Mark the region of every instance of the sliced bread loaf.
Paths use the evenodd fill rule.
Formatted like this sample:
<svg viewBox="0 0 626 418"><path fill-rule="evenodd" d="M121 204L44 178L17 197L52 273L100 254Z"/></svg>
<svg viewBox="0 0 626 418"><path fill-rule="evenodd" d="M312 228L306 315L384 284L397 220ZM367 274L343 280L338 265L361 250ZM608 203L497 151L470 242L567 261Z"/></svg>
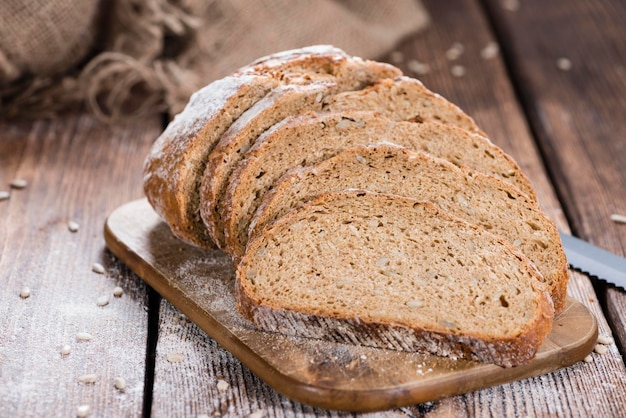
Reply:
<svg viewBox="0 0 626 418"><path fill-rule="evenodd" d="M199 209L199 188L208 157L222 135L239 116L276 87L288 84L306 85L319 79L331 80L339 74L344 78L356 74L373 79L401 74L400 70L390 65L351 57L339 49L327 46L321 46L289 51L278 57L266 57L242 69L234 75L215 81L194 94L185 108L168 126L155 143L144 164L144 190L149 202L170 227L175 235L186 242L203 247L215 247L202 221Z"/></svg>
<svg viewBox="0 0 626 418"><path fill-rule="evenodd" d="M156 141L145 161L143 185L145 194L153 208L166 222L177 237L191 244L203 247L213 247L212 242L199 216L199 186L209 152L217 142L226 129L248 108L267 94L273 88L279 85L279 81L269 76L247 75L228 77L215 81L192 95L189 102L183 111L175 117Z"/></svg>
<svg viewBox="0 0 626 418"><path fill-rule="evenodd" d="M299 336L329 339L383 348L413 351L425 351L439 355L464 358L506 366L525 364L532 358L551 328L553 317L552 303L532 263L512 245L478 227L452 217L431 204L397 196L362 192L344 192L323 195L281 218L251 243L236 272L236 294L239 310L260 329Z"/></svg>
<svg viewBox="0 0 626 418"><path fill-rule="evenodd" d="M287 65L276 67L281 74L273 74L288 84L277 88L245 112L224 134L209 156L201 192L202 200L207 203L201 207L201 215L209 231L210 236L219 248L225 249L224 229L222 224L223 198L232 170L261 133L286 117L299 114L306 110L321 110L324 98L345 91L359 90L379 80L397 75L398 70L386 64L364 61L359 58L347 58L331 55L324 60L318 55L308 64L306 73L292 74L290 78L285 76ZM267 65L274 59L261 61ZM283 62L281 57L278 62Z"/></svg>
<svg viewBox="0 0 626 418"><path fill-rule="evenodd" d="M228 236L226 244L227 252L237 258L242 256L247 241L249 224L263 196L285 172L294 167L313 165L355 145L368 145L384 141L395 143L413 150L426 150L432 154L462 166L468 166L477 171L496 175L516 183L526 191L532 191L532 187L513 160L487 139L454 126L437 123L394 122L371 112L353 112L309 114L286 120L274 126L260 137L231 176L231 181L225 194L222 217L224 230ZM210 202L203 194L203 206Z"/></svg>
<svg viewBox="0 0 626 418"><path fill-rule="evenodd" d="M533 262L544 278L553 300L557 314L565 307L568 276L568 266L557 229L536 204L512 186L490 176L457 167L446 161L421 152L416 152L391 144L381 144L372 146L356 146L314 166L296 169L282 179L265 197L250 227L250 239L276 220L290 211L301 206L321 193L336 192L353 188L404 196L429 202L470 223L478 225L507 240L522 251L524 255Z"/></svg>

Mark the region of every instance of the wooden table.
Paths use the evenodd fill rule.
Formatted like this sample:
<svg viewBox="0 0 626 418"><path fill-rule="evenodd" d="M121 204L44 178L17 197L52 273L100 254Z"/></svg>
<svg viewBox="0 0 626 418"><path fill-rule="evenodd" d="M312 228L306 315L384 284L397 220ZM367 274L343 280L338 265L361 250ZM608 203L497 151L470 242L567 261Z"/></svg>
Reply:
<svg viewBox="0 0 626 418"><path fill-rule="evenodd" d="M80 405L89 405L93 416L243 416L261 410L265 416L345 416L293 402L275 392L161 298L105 248L102 229L106 216L121 204L141 197L141 169L143 158L164 126L159 115L135 121L125 126L108 126L85 114L75 113L50 121L16 121L0 123L0 190L8 190L11 179L28 179L27 188L11 190L11 198L0 202L0 416L75 416ZM428 64L428 73L418 75L427 86L458 104L471 115L495 142L516 158L536 187L541 205L560 228L621 255L626 255L626 225L611 221L611 213L626 215L626 35L626 3L616 0L546 2L537 0L519 2L499 0L438 2L424 1L434 21L428 30L402 42L395 52L379 58L395 63L411 76L417 61ZM438 401L382 412L379 416L626 416L626 373L623 354L626 346L626 293L574 271L568 290L569 296L585 304L597 318L601 335L613 335L616 341L604 355L594 354L592 363L581 362L557 372ZM481 50L494 41L500 45L500 54L490 58L481 56ZM457 41L465 51L451 62L445 52ZM125 390L113 387L115 377L125 378ZM104 275L92 271L93 262L105 266ZM77 333L90 333L92 341L77 340ZM108 306L98 306L100 296L110 295ZM19 297L24 285L31 289L30 298ZM125 291L120 298L111 295L116 285ZM68 229L69 220L80 225L75 233ZM70 354L60 354L65 344L70 346ZM218 388L218 378L229 385Z"/></svg>

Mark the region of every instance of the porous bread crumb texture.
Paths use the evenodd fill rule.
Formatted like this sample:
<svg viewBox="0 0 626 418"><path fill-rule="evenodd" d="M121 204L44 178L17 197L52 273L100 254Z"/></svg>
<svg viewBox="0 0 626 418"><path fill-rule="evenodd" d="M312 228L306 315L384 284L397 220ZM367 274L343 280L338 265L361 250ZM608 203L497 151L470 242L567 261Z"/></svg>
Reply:
<svg viewBox="0 0 626 418"><path fill-rule="evenodd" d="M269 224L292 210L301 206L323 192L338 192L346 189L355 188L410 197L430 202L456 216L501 236L517 247L534 263L547 282L558 313L562 310L566 299L567 263L556 227L537 205L513 187L492 177L458 168L444 160L422 153L417 153L393 144L382 144L374 146L360 146L349 149L312 167L298 170L283 179L269 194L264 201L255 220L250 238L259 233Z"/></svg>
<svg viewBox="0 0 626 418"><path fill-rule="evenodd" d="M261 328L317 338L344 336L363 344L396 349L428 349L436 354L454 355L507 365L520 364L530 359L551 327L553 310L543 284L530 262L510 244L483 230L448 216L433 205L395 196L361 192L346 192L324 195L282 218L252 243L237 270L237 294L240 310ZM292 314L296 321L294 326L284 319ZM361 332L374 325L376 332Z"/></svg>
<svg viewBox="0 0 626 418"><path fill-rule="evenodd" d="M223 204L223 196L234 167L242 158L261 133L288 116L296 115L305 110L320 110L324 98L340 92L359 90L382 78L392 77L401 74L398 69L387 64L334 55L302 57L282 66L280 78L283 84L270 92L241 115L226 131L208 157L200 192L200 213L212 239L219 248L225 249L224 228L222 224L222 215L226 209ZM300 62L297 69L293 68L295 62ZM304 79L294 80L296 76Z"/></svg>
<svg viewBox="0 0 626 418"><path fill-rule="evenodd" d="M419 80L405 76L401 76L393 79L385 79L380 81L372 86L356 92L349 92L329 97L324 106L325 111L343 111L357 109L375 110L387 117L396 120L408 120L415 117L421 120L434 120L446 124L451 124L481 135L486 136L484 132L477 126L473 119L456 106L441 96L427 89Z"/></svg>
<svg viewBox="0 0 626 418"><path fill-rule="evenodd" d="M310 114L288 119L274 126L260 137L231 176L226 196L224 226L229 236L227 251L239 259L245 249L250 223L264 195L285 172L294 167L313 165L355 145L367 145L383 141L394 143L415 150L424 151L446 159L459 166L467 166L484 173L491 174L515 185L534 196L532 187L515 162L500 149L485 138L468 132L460 128L435 122L421 123L392 121L374 112L362 111L352 111L326 114Z"/></svg>

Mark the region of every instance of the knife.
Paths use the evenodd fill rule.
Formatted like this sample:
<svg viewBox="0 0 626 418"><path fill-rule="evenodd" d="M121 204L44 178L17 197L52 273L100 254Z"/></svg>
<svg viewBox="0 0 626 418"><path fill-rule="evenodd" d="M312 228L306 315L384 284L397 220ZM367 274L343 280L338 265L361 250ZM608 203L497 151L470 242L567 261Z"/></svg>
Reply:
<svg viewBox="0 0 626 418"><path fill-rule="evenodd" d="M585 241L562 232L560 232L560 235L566 257L568 262L572 268L605 281L611 284L626 290L626 259L610 252L602 249Z"/></svg>

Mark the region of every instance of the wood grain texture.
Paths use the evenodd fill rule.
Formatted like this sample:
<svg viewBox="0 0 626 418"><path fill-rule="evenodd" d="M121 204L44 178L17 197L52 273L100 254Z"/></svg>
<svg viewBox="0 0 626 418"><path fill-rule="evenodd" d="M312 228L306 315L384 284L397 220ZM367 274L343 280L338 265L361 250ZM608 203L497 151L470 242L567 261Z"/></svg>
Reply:
<svg viewBox="0 0 626 418"><path fill-rule="evenodd" d="M583 305L570 299L562 313L555 318L553 330L547 337L535 357L529 364L508 369L482 363L444 358L426 354L377 349L355 345L286 336L257 330L237 312L234 290L234 273L230 258L220 251L205 251L185 245L175 238L146 200L142 199L121 206L108 217L105 229L105 240L109 248L178 309L277 391L303 403L331 409L360 411L378 410L430 401L510 381L543 374L578 362L592 351L597 337L597 322ZM162 364L181 362L192 348L188 345L180 352L162 352L167 346L165 335L161 334L157 355ZM177 377L183 381L179 388L196 387L202 391L211 379L202 384L201 371L192 374L193 384L187 383L188 372ZM169 399L160 415L172 415L180 406L173 406L171 398L185 403L186 396L172 394L158 399ZM155 395L164 386L158 377L155 382ZM181 357L174 362L172 355ZM230 385L239 386L231 380ZM173 384L169 389L176 390Z"/></svg>
<svg viewBox="0 0 626 418"><path fill-rule="evenodd" d="M520 90L524 106L545 157L546 162L575 234L607 250L626 257L626 224L617 224L610 219L611 213L626 214L626 172L623 165L626 159L626 36L624 25L626 18L626 3L619 0L541 2L537 0L525 1L515 13L503 10L497 0L488 0L487 4L508 52L512 75ZM608 317L624 352L626 344L626 292L604 287L599 283L600 298L606 299ZM568 59L572 66L570 70L559 69L558 60L562 58Z"/></svg>
<svg viewBox="0 0 626 418"><path fill-rule="evenodd" d="M102 416L140 415L143 406L144 364L146 353L146 285L106 250L101 231L106 214L122 202L141 196L141 159L160 129L159 120L145 120L134 127L107 127L86 116L69 115L53 122L3 123L0 127L0 191L14 178L25 178L29 185L23 190L12 190L10 200L0 201L0 367L0 416L75 416L79 405L88 404L95 415ZM119 375L128 382L125 391L115 390L113 381ZM82 383L77 380L83 374L96 374L96 383ZM106 267L106 274L95 274L90 268L95 261ZM85 331L93 336L93 341L78 341L75 335ZM23 285L31 288L31 296L25 299L18 297ZM121 286L125 292L119 299L111 295L114 286ZM67 224L71 220L80 224L77 233L69 232ZM109 295L109 305L97 307L98 297ZM72 348L70 354L63 356L59 352L66 343Z"/></svg>

